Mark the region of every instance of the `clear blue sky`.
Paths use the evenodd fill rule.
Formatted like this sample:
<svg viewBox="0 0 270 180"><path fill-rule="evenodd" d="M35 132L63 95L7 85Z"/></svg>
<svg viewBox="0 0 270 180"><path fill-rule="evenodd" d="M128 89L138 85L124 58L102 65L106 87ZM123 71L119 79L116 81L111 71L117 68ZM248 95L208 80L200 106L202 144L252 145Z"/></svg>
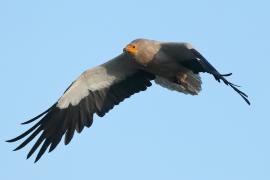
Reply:
<svg viewBox="0 0 270 180"><path fill-rule="evenodd" d="M159 1L154 0L118 1L66 1L0 1L0 49L1 115L0 140L1 156L0 165L1 169L0 178L11 179L87 179L104 180L108 179L123 180L162 180L166 179L175 180L183 179L188 180L248 180L255 179L270 180L270 155L269 80L270 24L269 1L236 1L232 0L224 1L205 0L201 1ZM29 128L18 124L42 112L56 101L71 82L84 70L99 64L121 53L123 46L132 40L140 37L168 41L188 41L195 45L210 62L223 73L234 73L229 79L242 86L242 90L249 94L252 105L249 107L232 89L216 82L210 75L202 74L203 90L199 96L194 97L170 91L154 84L147 92L138 94L123 102L103 118L96 117L93 126L76 135L70 145L66 146L61 143L54 152L45 155L37 164L32 163L35 159L25 160L29 147L17 152L11 152L18 144L10 144L3 142Z"/></svg>

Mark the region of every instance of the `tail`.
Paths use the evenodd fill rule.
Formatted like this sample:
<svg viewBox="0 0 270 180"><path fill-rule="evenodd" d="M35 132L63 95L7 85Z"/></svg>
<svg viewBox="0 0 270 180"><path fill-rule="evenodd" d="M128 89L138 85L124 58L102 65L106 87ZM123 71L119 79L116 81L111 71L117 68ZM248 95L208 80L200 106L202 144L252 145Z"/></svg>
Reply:
<svg viewBox="0 0 270 180"><path fill-rule="evenodd" d="M198 94L201 90L201 85L202 83L199 75L194 73L190 71L185 73L177 75L176 79L172 80L168 79L158 76L156 77L155 82L161 86L168 89L175 91L181 92L185 94L198 95Z"/></svg>

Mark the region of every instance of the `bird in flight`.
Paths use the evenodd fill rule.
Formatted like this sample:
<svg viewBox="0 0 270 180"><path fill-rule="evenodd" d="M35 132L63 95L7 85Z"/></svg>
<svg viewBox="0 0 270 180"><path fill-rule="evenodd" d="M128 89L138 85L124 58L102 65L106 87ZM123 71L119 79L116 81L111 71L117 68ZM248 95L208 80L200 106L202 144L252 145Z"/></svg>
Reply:
<svg viewBox="0 0 270 180"><path fill-rule="evenodd" d="M93 115L96 114L101 117L103 116L116 105L132 95L141 91L144 91L151 86L152 79L159 85L168 89L192 95L197 95L201 89L201 81L199 73L204 72L212 74L217 81L221 81L232 88L235 91L250 105L247 95L238 89L238 86L228 81L225 77L232 74L220 74L190 43L161 42L153 40L143 39L136 39L126 46L121 54L107 62L98 66L85 71L73 82L55 104L45 111L32 119L21 124L27 124L36 122L32 127L22 134L15 138L6 142L14 142L23 139L25 140L14 150L18 150L24 147L37 136L39 136L27 155L27 159L39 148L35 161L38 161L49 147L49 152L54 150L64 135L64 144L69 144L76 130L79 134L85 127L90 127L93 122Z"/></svg>

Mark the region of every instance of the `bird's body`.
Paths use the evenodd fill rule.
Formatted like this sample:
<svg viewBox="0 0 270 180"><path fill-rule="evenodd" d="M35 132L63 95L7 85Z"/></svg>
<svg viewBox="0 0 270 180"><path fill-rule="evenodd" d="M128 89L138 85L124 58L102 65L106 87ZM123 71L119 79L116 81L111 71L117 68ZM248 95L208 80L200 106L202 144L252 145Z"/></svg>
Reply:
<svg viewBox="0 0 270 180"><path fill-rule="evenodd" d="M101 117L103 116L116 105L125 99L136 93L146 90L151 84L151 80L155 80L156 83L166 88L187 94L196 95L201 91L201 81L198 72L206 72L212 74L217 81L221 81L230 86L250 105L246 94L239 90L237 86L227 81L224 77L232 74L221 75L190 43L163 43L158 41L143 39L137 39L128 44L124 49L123 53L109 61L99 66L90 69L81 74L70 86L54 105L47 110L36 117L22 124L27 124L40 119L34 126L24 133L17 137L7 142L13 142L19 140L28 136L15 150L21 149L31 141L39 134L40 134L38 139L28 154L28 158L40 147L36 160L39 160L46 150L52 151L59 143L65 134L65 145L70 142L74 134L75 130L79 133L86 127L90 127L93 122L93 115L96 114Z"/></svg>

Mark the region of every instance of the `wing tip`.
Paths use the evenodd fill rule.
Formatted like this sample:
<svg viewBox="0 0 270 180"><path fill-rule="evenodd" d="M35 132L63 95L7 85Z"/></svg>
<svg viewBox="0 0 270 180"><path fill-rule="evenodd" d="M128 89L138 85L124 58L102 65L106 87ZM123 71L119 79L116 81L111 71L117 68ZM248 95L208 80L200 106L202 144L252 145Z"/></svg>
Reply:
<svg viewBox="0 0 270 180"><path fill-rule="evenodd" d="M19 151L17 150L21 149L19 145L18 148L17 146L14 150L13 148L13 151Z"/></svg>
<svg viewBox="0 0 270 180"><path fill-rule="evenodd" d="M5 142L10 143L15 142L14 139L14 138L9 140L5 140Z"/></svg>

